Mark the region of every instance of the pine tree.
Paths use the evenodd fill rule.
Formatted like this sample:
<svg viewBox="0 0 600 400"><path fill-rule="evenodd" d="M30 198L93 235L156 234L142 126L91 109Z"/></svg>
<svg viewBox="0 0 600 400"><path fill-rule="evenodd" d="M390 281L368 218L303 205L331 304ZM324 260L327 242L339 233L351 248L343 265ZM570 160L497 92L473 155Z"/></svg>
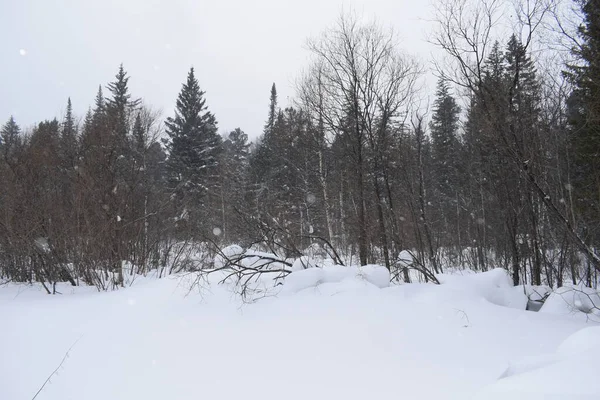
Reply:
<svg viewBox="0 0 600 400"><path fill-rule="evenodd" d="M93 113L94 115L99 116L105 112L106 110L105 99L103 93L102 87L100 84L95 98L94 105Z"/></svg>
<svg viewBox="0 0 600 400"><path fill-rule="evenodd" d="M140 113L136 114L136 115L132 131L133 147L134 156L137 157L144 153L145 148L146 136L146 131L142 123L141 117Z"/></svg>
<svg viewBox="0 0 600 400"><path fill-rule="evenodd" d="M433 167L436 181L438 182L438 189L443 195L447 196L454 197L454 189L457 185L456 181L458 172L458 154L459 148L458 133L460 108L450 92L447 82L440 80L438 83L432 118L430 125L432 144Z"/></svg>
<svg viewBox="0 0 600 400"><path fill-rule="evenodd" d="M63 168L73 168L75 165L78 151L77 134L77 127L76 127L72 109L72 105L70 97L68 99L66 113L62 124L61 139L61 156L63 163Z"/></svg>
<svg viewBox="0 0 600 400"><path fill-rule="evenodd" d="M526 160L528 170L537 176L546 176L546 160L545 141L540 130L539 84L535 67L524 46L518 38L513 34L508 42L504 58L507 89L506 97L507 101L506 137L512 153L516 153L521 160ZM541 204L529 185L522 179L522 175L515 164L513 155L513 160L510 164L514 169L511 175L515 177L509 187L521 197L514 197L512 204L513 208L523 210L523 218L519 218L516 232L519 237L518 241L521 245L519 257L523 258L530 257L531 277L535 285L541 285L542 252L539 227L543 216L540 209ZM524 235L529 240L523 240Z"/></svg>
<svg viewBox="0 0 600 400"><path fill-rule="evenodd" d="M264 133L267 134L272 130L275 124L277 116L277 92L275 83L273 83L270 94L270 98L268 118L264 129Z"/></svg>
<svg viewBox="0 0 600 400"><path fill-rule="evenodd" d="M115 76L116 80L108 84L107 87L112 95L113 96L106 99L106 107L109 112L115 113L120 117L124 119L127 117L126 112L130 109L136 108L140 103L140 99L131 100L131 95L129 92L128 84L129 78L122 64L120 64L118 72Z"/></svg>
<svg viewBox="0 0 600 400"><path fill-rule="evenodd" d="M270 202L265 200L270 196L272 179L272 175L276 168L281 169L281 166L277 166L276 156L281 156L277 149L276 138L277 123L281 120L281 113L277 106L277 93L275 83L273 83L270 93L270 99L267 119L265 123L263 134L258 138L253 149L250 159L249 173L252 186L253 196L253 202L256 206L256 212L260 209L266 210Z"/></svg>
<svg viewBox="0 0 600 400"><path fill-rule="evenodd" d="M71 136L75 135L75 123L73 115L71 100L69 96L67 103L67 107L62 127L62 136Z"/></svg>
<svg viewBox="0 0 600 400"><path fill-rule="evenodd" d="M521 150L525 153L525 148L531 148L530 144L527 139L531 139L532 134L531 130L536 124L539 119L539 91L540 86L537 79L537 75L535 67L524 46L513 33L508 43L504 58L505 66L506 81L508 88L507 99L509 104L510 118L509 123L517 125L511 128L518 132L521 136L525 134L529 134L529 138L521 137L520 142L516 145L521 146Z"/></svg>
<svg viewBox="0 0 600 400"><path fill-rule="evenodd" d="M583 219L581 227L585 237L597 244L600 239L600 229L597 224L600 219L600 0L589 0L580 2L584 19L579 29L579 35L582 40L581 47L574 49L573 53L579 60L578 64L568 66L567 76L574 85L574 89L568 101L569 120L571 128L571 135L570 144L572 156L572 165L575 203L576 207Z"/></svg>
<svg viewBox="0 0 600 400"><path fill-rule="evenodd" d="M246 192L248 184L247 176L249 163L249 146L248 137L239 127L228 134L223 143L222 161L220 167L221 171L222 219L221 223L224 235L223 238L229 240L239 241L244 239L245 227L244 221L241 213L245 211L248 207L246 203Z"/></svg>
<svg viewBox="0 0 600 400"><path fill-rule="evenodd" d="M434 223L437 223L436 230L442 234L441 238L444 244L448 246L456 244L460 245L461 234L460 229L460 210L457 205L461 183L459 178L460 170L460 143L458 137L459 120L460 108L451 94L447 82L440 79L438 82L432 117L430 124L431 142L431 156L428 160L431 166L430 176L433 187L431 195L433 202Z"/></svg>
<svg viewBox="0 0 600 400"><path fill-rule="evenodd" d="M0 132L0 141L1 147L3 151L3 155L6 161L10 163L10 159L12 156L16 147L19 145L21 140L20 135L21 131L15 120L12 115L7 122L3 126Z"/></svg>
<svg viewBox="0 0 600 400"><path fill-rule="evenodd" d="M140 99L132 100L128 85L129 78L126 73L122 64L121 64L113 82L109 83L107 87L112 97L106 98L106 109L107 123L112 135L113 145L120 155L126 155L128 150L128 142L127 144L131 116L134 110L140 105ZM101 104L96 107L101 108Z"/></svg>
<svg viewBox="0 0 600 400"><path fill-rule="evenodd" d="M247 167L249 152L249 148L248 135L243 132L240 128L237 128L230 132L223 146L226 155L232 159L232 161L235 165L235 169L237 177L242 177Z"/></svg>
<svg viewBox="0 0 600 400"><path fill-rule="evenodd" d="M169 155L167 162L167 170L170 189L179 197L185 209L194 208L210 214L207 195L214 195L214 187L217 183L217 179L219 155L222 149L221 138L217 132L217 125L215 117L208 109L204 96L205 92L201 91L192 66L188 74L187 81L183 85L176 102L175 116L167 119L165 123L169 140L165 142Z"/></svg>

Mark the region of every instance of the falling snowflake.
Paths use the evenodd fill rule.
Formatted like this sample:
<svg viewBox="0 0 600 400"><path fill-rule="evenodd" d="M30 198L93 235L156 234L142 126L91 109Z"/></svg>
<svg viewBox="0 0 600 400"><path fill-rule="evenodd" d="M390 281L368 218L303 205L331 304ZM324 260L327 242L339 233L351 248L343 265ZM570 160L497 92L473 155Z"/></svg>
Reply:
<svg viewBox="0 0 600 400"><path fill-rule="evenodd" d="M25 56L27 55L27 51L24 49L20 49L19 52L20 56Z"/></svg>
<svg viewBox="0 0 600 400"><path fill-rule="evenodd" d="M221 235L222 232L220 228L216 227L213 229L213 233L216 237L217 236Z"/></svg>

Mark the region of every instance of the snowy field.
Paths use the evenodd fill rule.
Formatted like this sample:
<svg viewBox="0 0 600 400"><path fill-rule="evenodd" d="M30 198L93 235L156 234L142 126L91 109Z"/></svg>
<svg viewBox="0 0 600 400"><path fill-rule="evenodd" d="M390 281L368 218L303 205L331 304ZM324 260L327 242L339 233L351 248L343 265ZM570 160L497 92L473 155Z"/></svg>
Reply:
<svg viewBox="0 0 600 400"><path fill-rule="evenodd" d="M377 267L358 269L325 268L294 271L276 291L251 304L243 303L225 286L213 286L208 290L189 290L194 277L190 275L157 279L139 278L131 288L108 293L97 293L94 288L59 287L62 295L48 296L40 288L9 284L0 286L0 400L32 399L50 375L50 379L36 398L57 400L176 399L438 399L600 399L600 382L596 372L600 355L600 327L580 313L565 312L557 302L544 312L526 311L523 288L513 287L503 270L460 276L441 276L442 285L414 284L388 287L386 272ZM51 374L65 358L56 375Z"/></svg>

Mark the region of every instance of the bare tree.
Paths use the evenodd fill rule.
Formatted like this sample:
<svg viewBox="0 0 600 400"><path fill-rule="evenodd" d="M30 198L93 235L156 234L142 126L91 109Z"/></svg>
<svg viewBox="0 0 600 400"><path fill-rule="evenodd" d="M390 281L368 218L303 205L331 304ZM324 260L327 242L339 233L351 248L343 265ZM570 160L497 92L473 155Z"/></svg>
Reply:
<svg viewBox="0 0 600 400"><path fill-rule="evenodd" d="M355 166L353 190L358 229L358 243L360 263L367 264L369 243L367 228L367 188L370 177L375 192L379 239L386 265L390 269L388 230L384 216L384 191L381 180L384 170L382 150L387 146L390 129L406 116L411 97L415 94L416 86L421 70L416 62L399 51L393 30L384 29L375 22L363 24L354 14L342 14L335 26L316 39L309 41L308 46L314 57L313 75L302 93L304 102L318 117L319 122L331 135L343 135L349 145L346 156L351 157Z"/></svg>

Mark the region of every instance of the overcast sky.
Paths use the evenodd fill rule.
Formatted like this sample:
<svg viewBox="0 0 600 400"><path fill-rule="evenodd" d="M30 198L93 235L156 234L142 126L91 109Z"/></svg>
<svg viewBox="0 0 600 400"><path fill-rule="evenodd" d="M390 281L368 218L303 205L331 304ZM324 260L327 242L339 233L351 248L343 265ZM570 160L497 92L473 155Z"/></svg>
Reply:
<svg viewBox="0 0 600 400"><path fill-rule="evenodd" d="M315 0L247 0L0 0L0 121L5 122L12 113L21 126L27 127L38 121L62 115L69 95L80 118L92 103L99 84L105 85L112 80L121 61L131 77L129 85L134 96L161 110L164 118L172 114L176 97L190 67L194 65L201 88L206 91L207 104L218 120L220 133L240 127L253 138L261 133L267 114L270 86L275 81L279 92L280 106L285 106L294 93L293 82L307 63L308 53L304 46L308 37L315 36L334 23L342 9L353 9L367 18L375 17L383 24L393 26L401 39L402 48L428 63L432 47L425 40L431 14L430 0L371 0L367 1Z"/></svg>

